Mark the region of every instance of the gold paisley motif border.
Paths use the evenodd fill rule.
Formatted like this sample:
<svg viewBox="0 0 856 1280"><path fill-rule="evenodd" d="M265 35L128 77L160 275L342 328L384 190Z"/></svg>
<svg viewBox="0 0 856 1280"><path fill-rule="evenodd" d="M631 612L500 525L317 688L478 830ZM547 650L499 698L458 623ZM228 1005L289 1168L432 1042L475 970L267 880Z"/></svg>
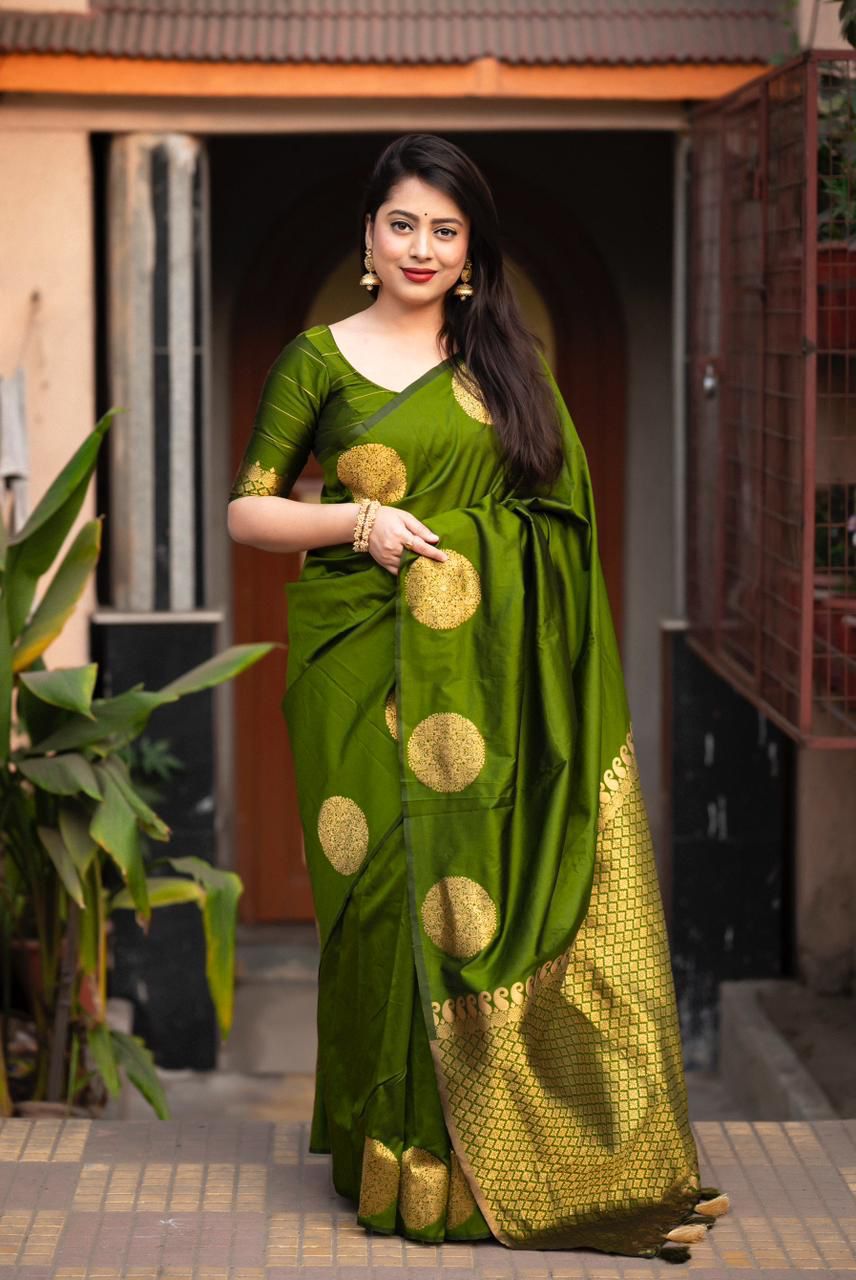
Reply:
<svg viewBox="0 0 856 1280"><path fill-rule="evenodd" d="M561 985L571 960L573 943L565 951L543 963L525 977L489 991L449 997L444 1002L432 1001L435 1029L438 1039L483 1030L490 1026L501 1026L521 1020L528 1002L537 991L550 986ZM601 778L598 824L600 834L612 823L638 779L637 761L631 725L622 746Z"/></svg>
<svg viewBox="0 0 856 1280"><path fill-rule="evenodd" d="M638 776L638 767L632 728L631 724L617 755L613 759L610 767L605 770L600 783L598 829L600 833L614 820L617 813L629 794Z"/></svg>

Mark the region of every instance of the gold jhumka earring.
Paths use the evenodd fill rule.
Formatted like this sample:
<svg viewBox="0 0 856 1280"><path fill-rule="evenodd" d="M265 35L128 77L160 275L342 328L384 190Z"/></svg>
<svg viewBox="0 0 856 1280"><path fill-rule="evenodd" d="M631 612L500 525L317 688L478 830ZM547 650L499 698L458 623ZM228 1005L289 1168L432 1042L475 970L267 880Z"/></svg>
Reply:
<svg viewBox="0 0 856 1280"><path fill-rule="evenodd" d="M467 256L461 275L461 281L453 288L453 293L461 300L469 298L473 295L474 291L472 286L468 283L472 275L472 264L471 259Z"/></svg>
<svg viewBox="0 0 856 1280"><path fill-rule="evenodd" d="M359 282L361 286L369 289L382 283L381 279L374 271L373 264L372 251L369 247L364 256L364 264L366 268L366 272L361 277Z"/></svg>

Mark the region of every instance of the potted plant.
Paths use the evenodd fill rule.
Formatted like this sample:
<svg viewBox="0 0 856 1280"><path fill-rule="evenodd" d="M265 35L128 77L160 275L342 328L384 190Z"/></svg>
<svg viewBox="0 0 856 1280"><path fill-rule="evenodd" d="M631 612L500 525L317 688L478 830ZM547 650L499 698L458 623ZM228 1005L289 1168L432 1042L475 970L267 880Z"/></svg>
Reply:
<svg viewBox="0 0 856 1280"><path fill-rule="evenodd" d="M58 563L61 548L79 512L115 409L103 417L60 473L19 532L9 532L6 509L0 511L0 926L4 949L3 1027L0 1037L0 1115L39 1101L90 1114L120 1088L120 1067L163 1119L169 1114L151 1054L141 1038L109 1026L106 1014L110 915L129 908L145 930L155 909L192 900L201 910L206 938L206 974L221 1034L226 1038L232 1023L235 925L241 880L195 856L163 857L146 866L143 840L168 843L171 831L153 809L131 770L132 753L156 708L231 679L276 647L270 643L233 646L154 691L139 684L113 697L94 697L98 664L48 670L42 656L74 610L95 567L101 544L101 517L85 522ZM31 1010L11 1010L8 957L19 940L30 938ZM53 569L52 577L35 609L33 603L40 578Z"/></svg>

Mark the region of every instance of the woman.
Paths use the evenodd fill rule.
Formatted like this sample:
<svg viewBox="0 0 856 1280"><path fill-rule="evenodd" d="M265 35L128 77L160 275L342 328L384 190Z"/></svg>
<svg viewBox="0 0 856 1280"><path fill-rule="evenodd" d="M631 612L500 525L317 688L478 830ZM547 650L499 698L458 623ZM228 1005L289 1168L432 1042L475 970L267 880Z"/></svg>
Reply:
<svg viewBox="0 0 856 1280"><path fill-rule="evenodd" d="M435 135L405 135L385 148L368 183L361 230L372 306L332 326L316 325L289 341L269 373L228 508L231 537L272 551L308 550L299 580L286 585L290 644L284 701L321 942L316 1093L309 1149L331 1153L334 1186L355 1202L362 1225L424 1241L495 1239L515 1248L586 1248L682 1261L729 1201L714 1188L701 1188L690 1126L668 946L620 661L602 574L587 459L552 374L521 318L504 276L495 207L482 175L456 146ZM312 449L325 471L320 506L286 497Z"/></svg>

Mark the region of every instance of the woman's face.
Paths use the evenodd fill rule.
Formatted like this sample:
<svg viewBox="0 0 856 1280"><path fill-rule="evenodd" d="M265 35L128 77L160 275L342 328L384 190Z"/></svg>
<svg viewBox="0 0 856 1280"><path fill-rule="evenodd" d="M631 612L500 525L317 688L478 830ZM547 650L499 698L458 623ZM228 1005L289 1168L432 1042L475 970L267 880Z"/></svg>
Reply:
<svg viewBox="0 0 856 1280"><path fill-rule="evenodd" d="M374 223L366 218L366 245L372 249L374 270L382 282L382 290L411 305L435 302L458 282L467 254L469 240L470 220L449 196L414 175L401 180L391 189L390 196L377 210ZM404 272L411 268L424 273L421 277L408 276Z"/></svg>

